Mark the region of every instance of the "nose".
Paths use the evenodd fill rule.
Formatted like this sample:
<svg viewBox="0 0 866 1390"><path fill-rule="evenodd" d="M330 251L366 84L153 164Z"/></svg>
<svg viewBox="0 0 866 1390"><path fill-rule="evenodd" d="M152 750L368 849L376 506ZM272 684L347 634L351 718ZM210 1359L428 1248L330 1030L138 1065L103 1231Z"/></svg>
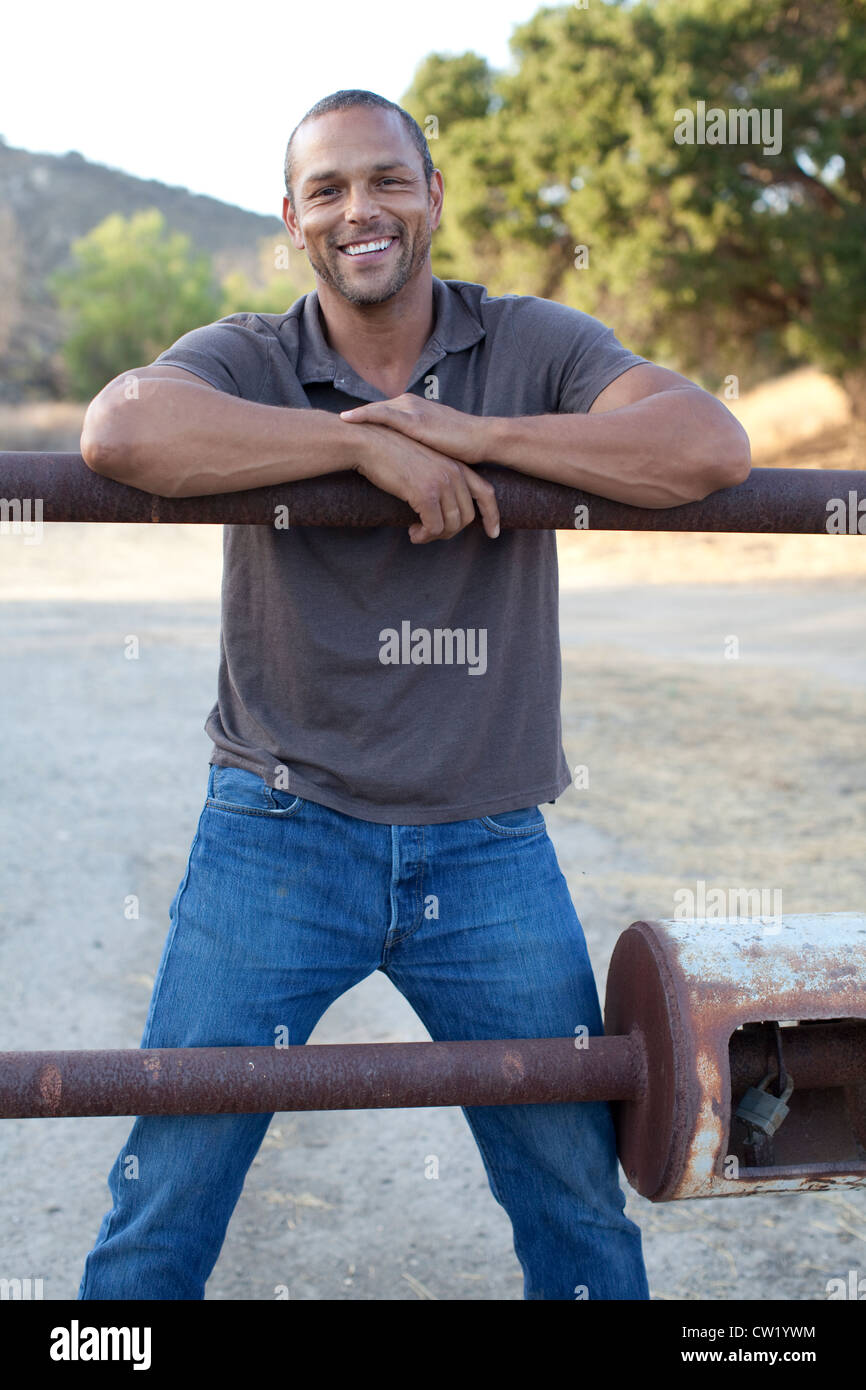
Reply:
<svg viewBox="0 0 866 1390"><path fill-rule="evenodd" d="M347 222L367 224L378 217L380 210L378 202L373 192L365 183L359 182L350 185L345 214Z"/></svg>

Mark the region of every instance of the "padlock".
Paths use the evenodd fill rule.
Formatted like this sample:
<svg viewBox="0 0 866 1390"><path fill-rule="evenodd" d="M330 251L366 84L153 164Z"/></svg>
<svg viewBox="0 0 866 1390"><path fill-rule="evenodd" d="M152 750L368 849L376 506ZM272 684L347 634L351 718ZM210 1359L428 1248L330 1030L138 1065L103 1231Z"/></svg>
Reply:
<svg viewBox="0 0 866 1390"><path fill-rule="evenodd" d="M790 1075L787 1076L787 1083L781 1096L777 1097L765 1090L773 1076L769 1073L757 1087L751 1087L745 1092L734 1114L752 1129L756 1129L768 1137L774 1136L781 1124L790 1111L787 1103L794 1089L794 1082Z"/></svg>

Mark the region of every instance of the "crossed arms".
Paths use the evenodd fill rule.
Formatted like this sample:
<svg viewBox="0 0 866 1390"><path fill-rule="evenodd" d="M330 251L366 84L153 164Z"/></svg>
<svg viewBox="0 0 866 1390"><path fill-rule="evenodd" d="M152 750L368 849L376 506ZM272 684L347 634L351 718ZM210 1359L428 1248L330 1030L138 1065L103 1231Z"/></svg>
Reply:
<svg viewBox="0 0 866 1390"><path fill-rule="evenodd" d="M676 506L744 481L751 469L749 437L723 403L683 376L651 363L628 368L599 394L588 413L513 417L473 416L410 394L364 405L338 415L328 411L277 407L246 401L217 389L183 368L147 366L112 380L87 407L80 452L93 471L164 497L181 497L235 491L354 468L380 488L405 500L421 518L408 529L415 544L450 538L474 520L476 503L488 537L499 534L499 515L493 488L473 467L487 461L616 500L650 508Z"/></svg>

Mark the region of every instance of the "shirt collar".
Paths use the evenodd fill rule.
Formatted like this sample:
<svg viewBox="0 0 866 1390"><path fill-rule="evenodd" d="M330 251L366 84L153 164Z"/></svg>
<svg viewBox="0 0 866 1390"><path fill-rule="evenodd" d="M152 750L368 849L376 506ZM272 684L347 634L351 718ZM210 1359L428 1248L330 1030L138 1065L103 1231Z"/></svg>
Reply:
<svg viewBox="0 0 866 1390"><path fill-rule="evenodd" d="M302 386L312 382L330 382L348 394L370 400L385 399L384 393L363 380L327 343L322 329L317 291L311 291L304 296L298 307L299 346L296 372ZM414 367L410 387L425 372L448 353L461 351L473 345L485 336L485 330L459 293L443 280L433 275L432 286L435 315L434 327Z"/></svg>

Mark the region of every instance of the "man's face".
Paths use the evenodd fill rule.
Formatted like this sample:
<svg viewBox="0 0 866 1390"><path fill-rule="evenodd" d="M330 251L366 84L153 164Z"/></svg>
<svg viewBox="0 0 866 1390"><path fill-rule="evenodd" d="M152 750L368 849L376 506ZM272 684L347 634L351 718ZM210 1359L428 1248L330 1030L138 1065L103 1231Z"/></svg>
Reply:
<svg viewBox="0 0 866 1390"><path fill-rule="evenodd" d="M397 113L380 109L357 107L311 119L298 130L293 146L295 211L284 197L282 215L297 249L304 249L319 279L353 304L376 304L390 299L427 264L433 232L439 224L442 201L442 178L437 170L428 189L420 156Z"/></svg>

